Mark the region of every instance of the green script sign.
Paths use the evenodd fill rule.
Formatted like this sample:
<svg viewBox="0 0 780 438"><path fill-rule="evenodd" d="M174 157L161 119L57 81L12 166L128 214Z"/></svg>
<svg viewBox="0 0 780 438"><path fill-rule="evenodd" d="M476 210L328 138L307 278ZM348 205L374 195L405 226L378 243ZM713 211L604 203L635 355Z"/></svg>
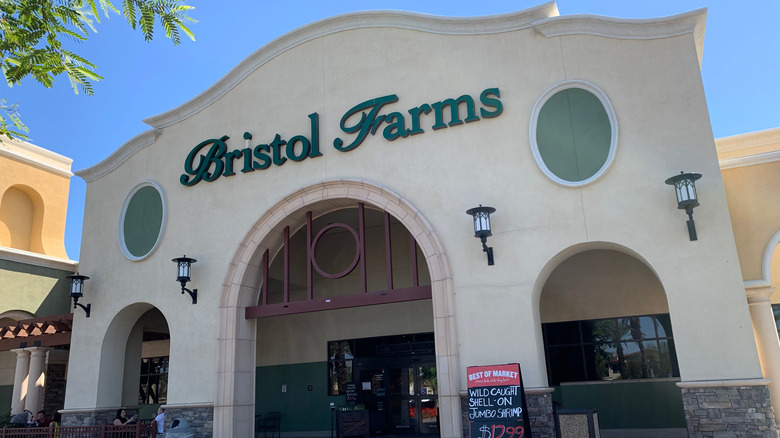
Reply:
<svg viewBox="0 0 780 438"><path fill-rule="evenodd" d="M487 88L479 95L481 106L477 116L475 100L467 94L454 99L450 98L431 104L424 104L408 110L406 115L400 112L383 113L383 107L398 101L398 96L393 94L365 101L353 107L341 118L340 129L347 134L355 134L348 145L340 137L333 140L333 148L345 153L359 147L369 134L374 135L383 125L382 136L389 141L425 133L420 124L423 117L433 112L433 122L431 129L436 130L498 116L503 112L499 88ZM273 165L280 166L289 160L296 162L324 155L320 150L319 118L316 112L309 115L310 131L309 136L297 135L285 141L278 133L270 143L228 151L227 136L203 141L193 148L184 161L184 173L180 178L181 185L192 186L201 181L211 182L222 176L234 176L236 168L241 167L240 171L244 173L267 169ZM243 136L248 146L253 135L246 131ZM464 106L467 116L462 120L460 110ZM449 109L449 122L445 123L445 109Z"/></svg>

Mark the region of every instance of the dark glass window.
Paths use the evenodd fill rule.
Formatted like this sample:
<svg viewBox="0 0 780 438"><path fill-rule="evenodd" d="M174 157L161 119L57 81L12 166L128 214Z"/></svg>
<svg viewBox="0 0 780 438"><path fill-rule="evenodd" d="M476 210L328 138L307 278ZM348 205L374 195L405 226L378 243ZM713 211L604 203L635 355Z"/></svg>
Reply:
<svg viewBox="0 0 780 438"><path fill-rule="evenodd" d="M552 323L543 324L543 329L549 382L552 387L564 382L639 379L670 377L679 377L679 372L669 316L664 314Z"/></svg>
<svg viewBox="0 0 780 438"><path fill-rule="evenodd" d="M552 345L580 344L581 339L579 329L578 322L562 322L560 323L554 323L546 324L546 335Z"/></svg>
<svg viewBox="0 0 780 438"><path fill-rule="evenodd" d="M774 315L774 317L779 336L780 336L780 304L773 304L772 307Z"/></svg>
<svg viewBox="0 0 780 438"><path fill-rule="evenodd" d="M328 395L335 395L346 394L346 384L355 382L354 377L356 360L371 358L402 356L433 357L435 353L435 344L433 332L407 334L378 337L331 341L327 341L328 355ZM362 377L359 381L368 381Z"/></svg>
<svg viewBox="0 0 780 438"><path fill-rule="evenodd" d="M167 386L169 363L169 356L162 357L142 358L139 391L139 404L165 404L167 401Z"/></svg>
<svg viewBox="0 0 780 438"><path fill-rule="evenodd" d="M557 381L556 384L562 381L580 381L587 380L585 374L586 370L585 363L586 358L580 345L574 346L552 346L547 349L548 365L548 372L556 377Z"/></svg>
<svg viewBox="0 0 780 438"><path fill-rule="evenodd" d="M340 341L328 341L328 348L329 390L329 395L334 395L345 394L346 390L346 384L353 381L354 341L342 340Z"/></svg>

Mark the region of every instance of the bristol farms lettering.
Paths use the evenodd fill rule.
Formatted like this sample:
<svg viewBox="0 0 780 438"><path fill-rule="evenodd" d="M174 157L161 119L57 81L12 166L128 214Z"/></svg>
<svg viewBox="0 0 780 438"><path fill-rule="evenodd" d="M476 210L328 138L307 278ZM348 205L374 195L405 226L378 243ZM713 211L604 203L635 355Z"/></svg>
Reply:
<svg viewBox="0 0 780 438"><path fill-rule="evenodd" d="M480 94L478 111L474 98L469 95L462 95L456 99L450 98L430 104L426 103L410 109L406 113L382 111L386 106L398 102L398 96L393 94L365 101L348 110L340 120L340 129L345 133L354 136L346 140L335 138L331 144L338 151L345 152L353 150L360 146L369 134L374 136L381 128L383 137L389 141L425 133L423 126L436 130L499 116L503 111L499 88L487 88ZM212 182L222 176L233 176L238 171L246 173L282 165L289 161L298 162L323 155L320 148L319 117L316 112L309 115L310 131L308 135L296 135L286 140L277 132L270 142L251 147L252 133L244 132L245 148L230 150L227 144L228 136L203 141L193 148L184 161L184 173L180 178L181 185L192 186L201 181ZM461 112L465 108L465 119Z"/></svg>

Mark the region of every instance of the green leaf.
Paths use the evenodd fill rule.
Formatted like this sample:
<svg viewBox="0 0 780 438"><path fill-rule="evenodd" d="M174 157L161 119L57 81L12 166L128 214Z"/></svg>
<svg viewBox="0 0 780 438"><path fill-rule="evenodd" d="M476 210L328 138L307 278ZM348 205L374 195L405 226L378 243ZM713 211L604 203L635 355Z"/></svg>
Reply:
<svg viewBox="0 0 780 438"><path fill-rule="evenodd" d="M63 41L78 42L87 40L92 33L96 33L101 13L108 19L112 13L121 13L109 0L0 0L0 69L9 87L19 83L26 78L31 78L45 87L53 87L56 77L65 74L75 93L94 94L93 82L103 79L96 71L95 65L63 46ZM194 41L194 33L184 24L198 22L187 14L194 8L182 0L122 0L122 14L132 29L139 25L141 33L146 41L153 40L156 19L174 45L180 44L180 36L182 32ZM0 100L0 135L24 138L27 129L22 123L15 105L9 107L4 100Z"/></svg>

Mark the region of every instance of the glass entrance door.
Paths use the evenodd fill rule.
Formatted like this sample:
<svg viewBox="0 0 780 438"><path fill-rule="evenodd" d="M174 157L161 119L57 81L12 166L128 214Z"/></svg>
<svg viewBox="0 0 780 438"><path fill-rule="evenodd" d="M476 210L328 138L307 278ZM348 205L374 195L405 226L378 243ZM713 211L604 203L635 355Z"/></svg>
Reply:
<svg viewBox="0 0 780 438"><path fill-rule="evenodd" d="M396 363L388 365L387 371L388 377L387 399L388 411L388 433L405 434L438 434L438 404L436 368L433 363L423 362L407 362L402 364Z"/></svg>
<svg viewBox="0 0 780 438"><path fill-rule="evenodd" d="M417 402L419 403L419 432L425 434L439 434L438 412L438 391L436 367L434 363L427 363L414 366L419 383L420 389Z"/></svg>
<svg viewBox="0 0 780 438"><path fill-rule="evenodd" d="M372 435L439 435L438 418L438 386L435 362L435 347L433 333L417 333L411 334L354 339L355 353L353 373L358 394L356 402L364 406L369 412L369 424Z"/></svg>
<svg viewBox="0 0 780 438"><path fill-rule="evenodd" d="M356 364L360 388L360 400L370 412L370 421L372 434L389 434L430 435L439 436L438 419L438 403L436 367L433 358L391 357L393 358L374 358L367 360L358 360Z"/></svg>

